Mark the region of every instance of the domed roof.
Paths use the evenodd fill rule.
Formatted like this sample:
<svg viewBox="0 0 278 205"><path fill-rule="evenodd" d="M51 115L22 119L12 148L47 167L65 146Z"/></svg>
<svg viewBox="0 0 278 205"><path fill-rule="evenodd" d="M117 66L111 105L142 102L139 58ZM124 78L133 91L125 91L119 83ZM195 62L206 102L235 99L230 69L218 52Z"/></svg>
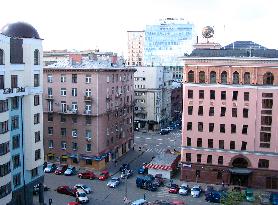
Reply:
<svg viewBox="0 0 278 205"><path fill-rule="evenodd" d="M31 38L40 39L40 37L36 29L31 25L27 23L23 22L15 22L17 23L13 23L5 25L1 30L1 33L9 37L26 38Z"/></svg>

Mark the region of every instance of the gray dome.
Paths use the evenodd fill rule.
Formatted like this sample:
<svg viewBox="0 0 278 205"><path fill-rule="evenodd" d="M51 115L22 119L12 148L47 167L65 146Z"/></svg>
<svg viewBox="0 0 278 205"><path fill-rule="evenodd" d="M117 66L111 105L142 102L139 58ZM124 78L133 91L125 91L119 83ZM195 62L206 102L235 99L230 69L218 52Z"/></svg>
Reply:
<svg viewBox="0 0 278 205"><path fill-rule="evenodd" d="M6 36L10 37L21 38L29 38L40 39L40 37L36 29L31 25L27 23L23 22L15 22L17 23L13 23L5 25L1 30L1 33Z"/></svg>

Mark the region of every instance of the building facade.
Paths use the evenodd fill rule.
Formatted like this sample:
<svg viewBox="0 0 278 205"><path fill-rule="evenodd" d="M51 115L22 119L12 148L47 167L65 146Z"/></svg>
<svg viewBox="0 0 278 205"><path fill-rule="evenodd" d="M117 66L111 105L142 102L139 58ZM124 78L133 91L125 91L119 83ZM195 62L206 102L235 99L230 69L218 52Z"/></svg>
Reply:
<svg viewBox="0 0 278 205"><path fill-rule="evenodd" d="M42 40L35 28L26 23L19 22L6 25L2 30L0 36L0 204L7 204L17 205L26 204L33 204L33 186L43 182L43 158L44 154L43 145L43 138L42 85L42 55L43 51L42 46Z"/></svg>
<svg viewBox="0 0 278 205"><path fill-rule="evenodd" d="M143 64L144 47L145 33L144 31L127 31L128 35L128 54L127 65L132 66L142 66Z"/></svg>
<svg viewBox="0 0 278 205"><path fill-rule="evenodd" d="M223 183L260 188L277 189L278 176L278 166L277 161L278 157L277 146L278 139L277 134L277 117L278 107L276 103L278 95L277 84L278 74L277 70L278 58L265 58L269 56L278 56L277 52L267 50L255 52L251 59L246 51L231 51L215 50L199 51L195 50L194 55L183 59L185 63L183 85L183 120L182 139L181 160L182 164L181 179L209 183ZM217 57L231 55L236 57Z"/></svg>
<svg viewBox="0 0 278 205"><path fill-rule="evenodd" d="M112 63L109 55L106 62L100 59L90 59L82 57L80 62L75 62L69 58L67 62L59 62L48 66L44 68L44 117L45 139L44 143L45 151L45 157L47 161L65 163L99 170L104 169L108 162L121 156L133 147L133 101L134 97L133 86L133 75L135 70L131 68L125 68L122 62L116 61Z"/></svg>
<svg viewBox="0 0 278 205"><path fill-rule="evenodd" d="M135 94L134 98L135 102L134 113L134 123L135 129L141 129L149 131L154 131L159 129L168 123L171 119L171 98L172 82L172 78L171 73L164 70L163 67L136 67L137 70L134 75L134 90Z"/></svg>

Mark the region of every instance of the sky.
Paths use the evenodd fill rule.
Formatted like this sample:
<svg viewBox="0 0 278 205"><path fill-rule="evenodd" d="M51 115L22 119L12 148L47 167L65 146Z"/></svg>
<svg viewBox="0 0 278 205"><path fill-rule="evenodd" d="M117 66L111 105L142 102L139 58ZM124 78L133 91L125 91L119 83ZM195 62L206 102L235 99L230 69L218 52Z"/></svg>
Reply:
<svg viewBox="0 0 278 205"><path fill-rule="evenodd" d="M98 48L102 51L111 51L119 53L121 55L126 54L127 48L127 30L144 30L146 25L153 25L158 19L170 17L177 18L183 18L194 25L196 35L201 36L201 32L202 28L209 25L214 27L215 33L214 41L219 43L223 46L238 40L250 40L269 48L278 49L278 27L276 22L278 18L278 0L1 0L0 23L0 28L9 23L19 21L27 22L34 26L39 33L40 37L44 39L43 44L44 50L60 49L79 50L94 49Z"/></svg>

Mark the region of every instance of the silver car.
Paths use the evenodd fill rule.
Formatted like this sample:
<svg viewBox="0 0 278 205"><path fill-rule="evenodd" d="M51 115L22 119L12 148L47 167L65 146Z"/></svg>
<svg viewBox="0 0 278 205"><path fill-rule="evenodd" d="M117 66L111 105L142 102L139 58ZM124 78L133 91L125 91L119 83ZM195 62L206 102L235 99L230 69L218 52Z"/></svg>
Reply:
<svg viewBox="0 0 278 205"><path fill-rule="evenodd" d="M112 177L111 179L107 184L108 187L113 188L117 187L120 183L120 178L118 177Z"/></svg>
<svg viewBox="0 0 278 205"><path fill-rule="evenodd" d="M197 198L200 197L201 191L201 187L198 185L196 185L192 187L191 190L191 195L193 198Z"/></svg>
<svg viewBox="0 0 278 205"><path fill-rule="evenodd" d="M188 194L190 190L188 184L184 183L180 186L179 190L179 194L182 195L187 195Z"/></svg>
<svg viewBox="0 0 278 205"><path fill-rule="evenodd" d="M73 187L76 189L81 189L85 191L87 195L88 194L92 192L92 189L86 185L82 184L77 184Z"/></svg>

